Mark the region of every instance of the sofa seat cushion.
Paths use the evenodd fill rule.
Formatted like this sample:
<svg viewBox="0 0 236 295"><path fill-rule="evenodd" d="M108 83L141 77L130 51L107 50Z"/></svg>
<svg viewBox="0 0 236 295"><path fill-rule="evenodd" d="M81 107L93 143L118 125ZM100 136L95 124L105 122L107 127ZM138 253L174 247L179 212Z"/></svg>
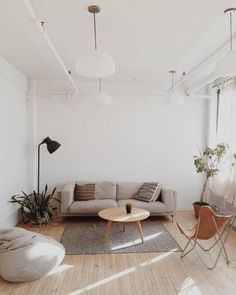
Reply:
<svg viewBox="0 0 236 295"><path fill-rule="evenodd" d="M99 211L108 208L117 207L117 203L115 200L107 199L101 200L95 199L97 200L81 201L75 201L71 204L69 208L69 212L73 214L89 215L93 215L98 214Z"/></svg>
<svg viewBox="0 0 236 295"><path fill-rule="evenodd" d="M149 211L151 215L152 214L161 214L166 212L166 208L165 204L159 201L151 202L149 203L141 201L134 199L128 199L124 200L119 200L117 203L118 207L124 207L127 203L131 203L133 206L134 207L145 209Z"/></svg>

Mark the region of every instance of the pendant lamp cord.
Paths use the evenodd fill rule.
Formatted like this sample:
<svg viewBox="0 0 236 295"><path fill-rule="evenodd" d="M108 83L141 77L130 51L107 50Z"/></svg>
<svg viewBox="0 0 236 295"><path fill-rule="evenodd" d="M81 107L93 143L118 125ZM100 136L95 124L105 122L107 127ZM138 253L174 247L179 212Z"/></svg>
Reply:
<svg viewBox="0 0 236 295"><path fill-rule="evenodd" d="M94 37L95 47L95 51L97 48L97 38L96 23L96 17L95 13L96 15L95 11L93 14L94 26Z"/></svg>
<svg viewBox="0 0 236 295"><path fill-rule="evenodd" d="M99 91L101 94L102 90L102 80L103 79L99 78Z"/></svg>
<svg viewBox="0 0 236 295"><path fill-rule="evenodd" d="M96 22L96 14L94 11L93 15L94 27L94 36L95 50L97 50L97 37ZM99 79L99 91L101 94L102 90L102 82L100 77Z"/></svg>
<svg viewBox="0 0 236 295"><path fill-rule="evenodd" d="M174 77L175 73L172 73L172 87L171 92L173 95L174 89Z"/></svg>
<svg viewBox="0 0 236 295"><path fill-rule="evenodd" d="M232 52L233 48L233 41L232 26L232 12L230 12L230 49Z"/></svg>
<svg viewBox="0 0 236 295"><path fill-rule="evenodd" d="M220 97L220 90L218 87L217 94L217 103L216 118L216 136L218 132L218 128L219 116L219 111Z"/></svg>

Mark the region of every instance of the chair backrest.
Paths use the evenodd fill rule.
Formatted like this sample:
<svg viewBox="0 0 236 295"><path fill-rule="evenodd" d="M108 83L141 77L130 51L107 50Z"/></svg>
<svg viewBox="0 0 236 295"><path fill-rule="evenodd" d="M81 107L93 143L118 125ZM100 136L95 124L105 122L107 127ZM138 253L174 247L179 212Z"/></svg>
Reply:
<svg viewBox="0 0 236 295"><path fill-rule="evenodd" d="M211 207L207 206L202 206L201 208L200 206L198 217L199 217L197 226L196 231L196 238L203 240L205 240L209 239L213 237L219 232L223 230L229 221L232 216L233 215L219 215L214 212Z"/></svg>

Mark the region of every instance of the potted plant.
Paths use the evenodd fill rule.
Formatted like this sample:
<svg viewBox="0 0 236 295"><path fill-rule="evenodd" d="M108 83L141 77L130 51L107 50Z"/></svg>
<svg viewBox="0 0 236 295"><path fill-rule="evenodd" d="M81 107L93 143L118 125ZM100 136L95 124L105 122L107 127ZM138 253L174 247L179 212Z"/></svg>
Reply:
<svg viewBox="0 0 236 295"><path fill-rule="evenodd" d="M22 219L24 223L28 223L29 221L33 224L46 224L50 222L52 218L55 214L54 211L56 208L51 203L52 200L59 202L61 201L54 197L54 194L56 190L56 186L53 190L52 193L51 193L47 195L47 185L46 185L44 190L41 194L37 194L34 190L33 193L27 195L26 193L22 191L23 196L17 195L12 196L10 202L19 204L21 207L21 211Z"/></svg>
<svg viewBox="0 0 236 295"><path fill-rule="evenodd" d="M200 201L194 202L193 205L196 219L198 217L198 213L200 206L209 205L208 203L204 202L204 199L209 179L215 176L222 170L225 168L234 166L236 162L236 153L232 157L229 153L229 147L226 143L217 144L215 148L206 147L204 151L199 156L195 155L194 158L194 164L196 168L196 173L205 173L205 180L203 185L201 194Z"/></svg>
<svg viewBox="0 0 236 295"><path fill-rule="evenodd" d="M126 206L126 212L127 214L131 214L132 208L132 204L131 203L127 203Z"/></svg>

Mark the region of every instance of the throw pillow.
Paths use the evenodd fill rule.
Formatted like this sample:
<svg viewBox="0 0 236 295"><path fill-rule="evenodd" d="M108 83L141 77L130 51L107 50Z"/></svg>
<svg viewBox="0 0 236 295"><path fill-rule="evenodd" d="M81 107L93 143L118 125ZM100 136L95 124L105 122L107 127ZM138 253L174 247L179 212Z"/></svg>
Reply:
<svg viewBox="0 0 236 295"><path fill-rule="evenodd" d="M92 184L85 184L81 185L77 184L75 185L74 196L75 200L78 201L83 201L94 200L95 198L95 184L91 183Z"/></svg>
<svg viewBox="0 0 236 295"><path fill-rule="evenodd" d="M162 188L161 184L159 183L158 182L158 186L155 194L152 200L152 202L153 202L157 201L161 194Z"/></svg>
<svg viewBox="0 0 236 295"><path fill-rule="evenodd" d="M152 202L157 190L159 184L158 182L156 183L143 183L143 184L136 195L135 194L134 199L136 199L140 201L147 202L149 203Z"/></svg>

